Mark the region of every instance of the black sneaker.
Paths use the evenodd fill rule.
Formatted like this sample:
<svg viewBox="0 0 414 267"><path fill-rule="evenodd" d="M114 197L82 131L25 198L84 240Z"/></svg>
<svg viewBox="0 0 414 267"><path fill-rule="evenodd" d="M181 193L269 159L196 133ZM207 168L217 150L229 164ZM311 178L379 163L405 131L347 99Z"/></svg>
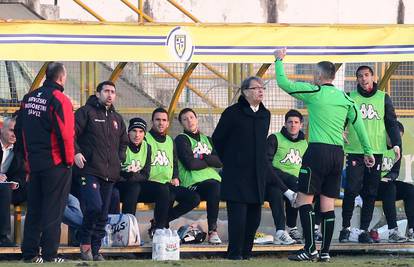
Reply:
<svg viewBox="0 0 414 267"><path fill-rule="evenodd" d="M92 252L90 245L81 245L80 248L80 254L81 260L86 261L93 261L93 257Z"/></svg>
<svg viewBox="0 0 414 267"><path fill-rule="evenodd" d="M37 256L36 256L32 258L27 258L23 260L25 263L29 263L42 264L44 262L43 258L39 255Z"/></svg>
<svg viewBox="0 0 414 267"><path fill-rule="evenodd" d="M361 243L373 243L373 241L371 237L370 237L368 232L367 231L363 231L363 233L362 231L358 237L358 242Z"/></svg>
<svg viewBox="0 0 414 267"><path fill-rule="evenodd" d="M330 257L329 253L320 253L319 256L318 261L321 262L328 262L330 261Z"/></svg>
<svg viewBox="0 0 414 267"><path fill-rule="evenodd" d="M99 254L93 256L93 261L105 261L105 259L102 254L99 253Z"/></svg>
<svg viewBox="0 0 414 267"><path fill-rule="evenodd" d="M1 236L0 239L0 247L16 247L16 244L10 240L7 236Z"/></svg>
<svg viewBox="0 0 414 267"><path fill-rule="evenodd" d="M342 243L346 243L350 242L349 240L350 234L350 230L348 228L344 228L344 229L340 231L339 238L339 242Z"/></svg>
<svg viewBox="0 0 414 267"><path fill-rule="evenodd" d="M44 259L45 262L60 263L66 262L65 261L65 259L61 257L55 257L48 259Z"/></svg>
<svg viewBox="0 0 414 267"><path fill-rule="evenodd" d="M311 253L309 253L303 249L301 249L293 254L288 256L288 259L294 261L316 261L318 257L318 253L315 249L315 251Z"/></svg>

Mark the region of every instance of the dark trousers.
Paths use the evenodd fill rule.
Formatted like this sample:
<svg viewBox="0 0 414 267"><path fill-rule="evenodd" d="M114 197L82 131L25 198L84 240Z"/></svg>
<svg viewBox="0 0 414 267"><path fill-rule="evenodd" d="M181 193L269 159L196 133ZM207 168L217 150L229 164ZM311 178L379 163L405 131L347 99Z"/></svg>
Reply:
<svg viewBox="0 0 414 267"><path fill-rule="evenodd" d="M10 235L11 231L10 212L10 207L12 195L12 191L9 186L8 184L0 184L0 237L5 237L9 235Z"/></svg>
<svg viewBox="0 0 414 267"><path fill-rule="evenodd" d="M195 192L187 188L180 186L174 186L171 184L169 184L170 194L170 208L168 214L168 223L180 217L193 209L199 205L200 201L200 196ZM174 205L175 200L179 204Z"/></svg>
<svg viewBox="0 0 414 267"><path fill-rule="evenodd" d="M343 227L349 227L354 208L354 201L356 196L361 195L363 202L363 206L361 210L361 218L360 229L367 230L371 221L378 189L381 177L381 173L382 155L375 155L375 165L371 168L366 167L363 160L363 155L355 154L349 154L347 158L346 175L346 181L347 181L345 190L342 208Z"/></svg>
<svg viewBox="0 0 414 267"><path fill-rule="evenodd" d="M229 201L227 201L228 225L228 230L229 242L227 252L228 253L227 257L230 259L246 259L250 258L253 245L254 238L256 231L259 226L261 217L261 204L252 204Z"/></svg>
<svg viewBox="0 0 414 267"><path fill-rule="evenodd" d="M30 180L28 184L28 191L27 212L24 227L24 233L23 242L21 248L24 259L31 259L39 254L39 247L42 247L42 255L47 261L57 256L57 252L59 245L60 238L62 217L69 193L71 181L71 168L60 165L44 171L36 172L32 172L30 176Z"/></svg>
<svg viewBox="0 0 414 267"><path fill-rule="evenodd" d="M97 255L101 246L101 240L106 234L105 230L112 193L113 183L94 176L87 175L86 177L82 178L82 184L80 189L81 197L81 202L84 209L84 216L80 233L80 240L81 244L90 244L92 248L92 254Z"/></svg>
<svg viewBox="0 0 414 267"><path fill-rule="evenodd" d="M269 202L276 230L285 230L285 225L291 228L296 226L298 210L292 207L288 199L284 196L282 191L276 183L268 182L266 189L265 199ZM295 192L298 192L297 178L289 174L279 171L277 173L279 177L283 182L287 188Z"/></svg>
<svg viewBox="0 0 414 267"><path fill-rule="evenodd" d="M123 203L122 208L122 212L125 213L136 214L136 202L155 203L154 213L155 229L161 229L165 227L168 223L168 214L170 206L170 189L168 184L163 184L151 181L137 182L131 182L127 181L116 184L120 191L120 196Z"/></svg>
<svg viewBox="0 0 414 267"><path fill-rule="evenodd" d="M220 182L213 179L209 179L202 182L192 185L190 189L198 193L201 199L202 200L207 202L207 214L208 228L209 232L217 230L217 222L219 210L220 194Z"/></svg>
<svg viewBox="0 0 414 267"><path fill-rule="evenodd" d="M378 191L377 200L382 200L383 204L383 209L387 222L389 229L393 229L397 227L397 222L396 207L395 202L398 200L404 200L404 206L409 228L414 228L414 185L406 183L399 181L391 181L389 182L380 182Z"/></svg>

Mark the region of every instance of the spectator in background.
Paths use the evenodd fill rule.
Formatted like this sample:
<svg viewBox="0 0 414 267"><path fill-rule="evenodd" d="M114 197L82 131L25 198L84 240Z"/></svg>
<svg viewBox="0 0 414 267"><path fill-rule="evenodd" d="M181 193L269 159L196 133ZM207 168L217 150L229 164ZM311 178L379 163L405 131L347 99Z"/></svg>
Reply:
<svg viewBox="0 0 414 267"><path fill-rule="evenodd" d="M9 237L11 233L10 206L14 192L20 185L24 186L26 175L25 175L23 158L21 154L14 150L14 145L16 141L16 137L14 131L16 121L15 118L7 117L4 120L0 135L0 140L2 149L0 152L0 163L1 161L0 170L0 247L4 247L15 246L14 242L11 241ZM6 182L15 182L15 184L10 184Z"/></svg>

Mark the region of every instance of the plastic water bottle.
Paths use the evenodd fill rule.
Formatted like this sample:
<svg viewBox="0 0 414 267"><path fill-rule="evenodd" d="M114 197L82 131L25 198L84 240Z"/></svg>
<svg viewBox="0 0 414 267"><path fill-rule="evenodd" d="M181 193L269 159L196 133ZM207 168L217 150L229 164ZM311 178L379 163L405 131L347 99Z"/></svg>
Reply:
<svg viewBox="0 0 414 267"><path fill-rule="evenodd" d="M163 256L163 243L162 245L164 232L162 229L156 229L156 230L153 237L152 246L152 259L155 260L162 260Z"/></svg>
<svg viewBox="0 0 414 267"><path fill-rule="evenodd" d="M105 247L112 247L112 226L110 224L106 224L105 229L106 234L102 241L102 245Z"/></svg>
<svg viewBox="0 0 414 267"><path fill-rule="evenodd" d="M172 259L173 260L180 260L180 238L178 234L177 230L174 230L172 235L172 239L173 241L176 245L177 250L176 251Z"/></svg>

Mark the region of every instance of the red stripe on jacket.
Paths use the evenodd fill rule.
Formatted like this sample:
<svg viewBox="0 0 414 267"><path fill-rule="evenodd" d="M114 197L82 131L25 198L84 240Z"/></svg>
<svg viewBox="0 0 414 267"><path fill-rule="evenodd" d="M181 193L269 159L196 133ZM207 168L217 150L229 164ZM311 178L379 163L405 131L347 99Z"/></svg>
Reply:
<svg viewBox="0 0 414 267"><path fill-rule="evenodd" d="M74 161L74 139L75 133L74 118L73 107L71 101L61 92L57 90L53 91L53 95L57 101L56 105L51 110L54 126L53 124L51 136L52 152L52 156L53 160L56 165L62 162L69 166L73 165Z"/></svg>

